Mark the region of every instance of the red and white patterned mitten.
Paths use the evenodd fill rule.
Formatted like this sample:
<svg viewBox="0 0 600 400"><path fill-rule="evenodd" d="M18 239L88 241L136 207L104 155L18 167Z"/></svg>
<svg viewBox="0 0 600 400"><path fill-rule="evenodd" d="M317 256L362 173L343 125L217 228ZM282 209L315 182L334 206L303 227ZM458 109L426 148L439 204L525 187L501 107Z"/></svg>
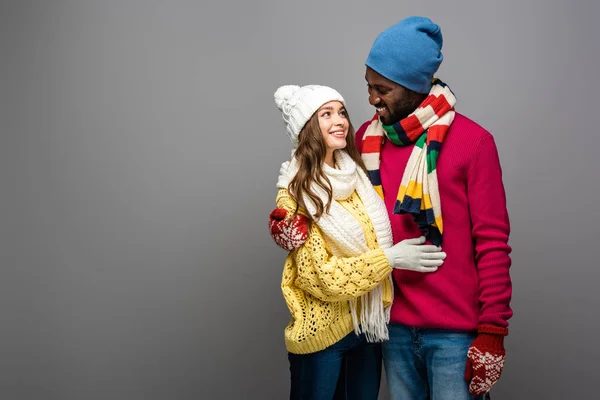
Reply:
<svg viewBox="0 0 600 400"><path fill-rule="evenodd" d="M465 380L470 381L469 390L472 395L477 396L489 392L493 386L497 383L501 375L505 360L505 350L503 342L504 338L508 333L508 329L491 325L481 325L478 329L478 335L469 348L465 374Z"/></svg>
<svg viewBox="0 0 600 400"><path fill-rule="evenodd" d="M285 209L277 208L271 212L269 219L269 227L271 236L277 245L287 251L291 251L301 246L308 239L308 218L300 214L296 215L293 219L286 219L287 212Z"/></svg>

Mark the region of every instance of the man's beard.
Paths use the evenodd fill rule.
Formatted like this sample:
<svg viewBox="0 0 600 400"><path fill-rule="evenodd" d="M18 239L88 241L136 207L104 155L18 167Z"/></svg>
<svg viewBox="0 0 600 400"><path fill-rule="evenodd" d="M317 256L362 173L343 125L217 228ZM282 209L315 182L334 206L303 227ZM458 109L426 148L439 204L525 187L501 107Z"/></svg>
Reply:
<svg viewBox="0 0 600 400"><path fill-rule="evenodd" d="M390 115L386 118L380 121L385 125L392 125L407 117L416 110L420 103L417 99L413 98L402 100L402 101L393 105L392 104L393 110L387 103L386 106Z"/></svg>

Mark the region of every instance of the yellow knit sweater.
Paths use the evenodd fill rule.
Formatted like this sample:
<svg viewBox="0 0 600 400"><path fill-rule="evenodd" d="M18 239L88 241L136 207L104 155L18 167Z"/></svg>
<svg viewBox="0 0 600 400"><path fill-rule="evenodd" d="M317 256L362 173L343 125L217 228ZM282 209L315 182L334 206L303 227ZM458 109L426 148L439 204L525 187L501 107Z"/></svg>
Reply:
<svg viewBox="0 0 600 400"><path fill-rule="evenodd" d="M317 224L312 223L307 241L297 249L289 253L284 266L281 286L284 297L291 314L291 320L285 330L285 341L287 350L291 353L301 354L312 353L326 348L340 340L354 329L348 300L356 299L372 290L383 281L383 291L384 307L392 303L392 289L387 278L392 269L383 251L378 245L374 229L360 198L355 191L348 199L338 202L358 220L363 229L367 245L372 250L357 257L338 258L332 255ZM296 210L296 202L285 189L279 189L277 197L277 207L286 209L290 215ZM360 310L359 303L356 310Z"/></svg>

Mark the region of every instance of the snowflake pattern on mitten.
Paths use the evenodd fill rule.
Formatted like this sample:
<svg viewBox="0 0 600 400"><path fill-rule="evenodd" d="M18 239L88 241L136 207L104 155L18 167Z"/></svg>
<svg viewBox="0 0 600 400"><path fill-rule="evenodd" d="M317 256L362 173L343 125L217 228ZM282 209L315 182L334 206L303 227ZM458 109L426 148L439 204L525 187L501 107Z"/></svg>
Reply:
<svg viewBox="0 0 600 400"><path fill-rule="evenodd" d="M299 214L293 219L289 220L275 210L270 216L269 221L269 227L271 235L276 244L287 251L292 251L301 246L308 239L308 221L306 217Z"/></svg>
<svg viewBox="0 0 600 400"><path fill-rule="evenodd" d="M505 354L493 354L487 351L483 352L476 347L472 346L468 351L469 366L472 370L471 381L469 386L469 390L472 394L477 395L483 394L489 392L494 385L498 382L505 362Z"/></svg>

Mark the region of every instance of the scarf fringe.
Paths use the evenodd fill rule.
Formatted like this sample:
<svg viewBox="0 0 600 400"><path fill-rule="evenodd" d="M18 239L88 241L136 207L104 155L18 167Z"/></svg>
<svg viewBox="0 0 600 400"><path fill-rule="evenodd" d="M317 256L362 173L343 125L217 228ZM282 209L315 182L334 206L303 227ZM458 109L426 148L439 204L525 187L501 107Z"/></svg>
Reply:
<svg viewBox="0 0 600 400"><path fill-rule="evenodd" d="M331 182L334 200L343 200L347 198L356 190L364 205L367 213L373 225L379 246L384 249L392 246L393 242L389 218L382 198L372 186L368 177L344 151L336 150L335 155L336 161L340 169L336 169L323 165L324 170ZM334 255L340 257L354 257L370 250L366 243L363 230L358 221L341 205L335 201L331 204L330 212L323 214L315 223L323 230L325 240ZM364 333L368 342L380 342L389 339L387 326L390 315L390 306L383 308L383 283L381 283L368 293L360 297L360 314L358 308L358 299L349 300L349 304L355 333L359 335ZM277 184L278 188L286 188L297 172L298 168L297 162L292 151L292 160L282 164ZM313 185L313 189L326 204L326 194L320 187ZM315 212L314 204L309 199L305 199L308 213L312 216ZM391 273L388 278L391 282Z"/></svg>
<svg viewBox="0 0 600 400"><path fill-rule="evenodd" d="M389 339L389 334L387 325L389 321L390 312L390 306L383 308L383 295L382 286L381 284L367 295L361 297L361 321L366 338L368 342L382 342Z"/></svg>

